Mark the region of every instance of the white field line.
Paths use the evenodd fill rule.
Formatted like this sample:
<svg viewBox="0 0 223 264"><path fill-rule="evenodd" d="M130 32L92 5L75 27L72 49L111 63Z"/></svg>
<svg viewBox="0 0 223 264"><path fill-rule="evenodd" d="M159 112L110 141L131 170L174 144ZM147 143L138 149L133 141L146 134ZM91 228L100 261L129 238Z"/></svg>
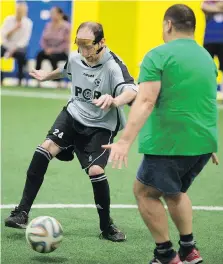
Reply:
<svg viewBox="0 0 223 264"><path fill-rule="evenodd" d="M35 98L52 99L56 99L67 100L71 97L70 96L69 94L59 94L47 92L40 92L42 91L36 92L32 92L26 91L28 92L20 91L14 91L7 89L3 89L5 90L1 90L1 96L9 96L20 97ZM223 108L223 104L218 104L218 107L221 111Z"/></svg>
<svg viewBox="0 0 223 264"><path fill-rule="evenodd" d="M63 99L68 100L70 96L69 94L60 94L49 92L32 92L26 91L28 92L20 91L13 91L5 89L3 90L1 90L1 96L10 96L19 97L36 98L53 99Z"/></svg>
<svg viewBox="0 0 223 264"><path fill-rule="evenodd" d="M83 209L88 208L96 208L94 204L34 204L32 208L41 209L59 209L72 208L76 209L79 208ZM193 210L198 211L223 211L223 206L193 206ZM126 204L113 204L112 203L111 208L118 209L137 209L137 207L136 205ZM3 209L11 209L15 208L16 204L2 204L4 205L0 205L0 208Z"/></svg>

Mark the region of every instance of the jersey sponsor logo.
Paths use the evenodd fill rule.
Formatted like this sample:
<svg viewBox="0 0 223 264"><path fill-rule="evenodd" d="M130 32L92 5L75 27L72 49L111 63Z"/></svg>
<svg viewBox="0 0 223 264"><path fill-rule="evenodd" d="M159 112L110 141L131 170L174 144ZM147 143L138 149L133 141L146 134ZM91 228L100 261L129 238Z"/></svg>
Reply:
<svg viewBox="0 0 223 264"><path fill-rule="evenodd" d="M86 89L80 88L82 87L75 86L75 96L78 97L81 95L82 95L85 100L96 99L98 99L101 95L102 94L98 91L93 91L87 88Z"/></svg>
<svg viewBox="0 0 223 264"><path fill-rule="evenodd" d="M83 75L90 78L93 78L95 76L93 74L89 74L84 72Z"/></svg>

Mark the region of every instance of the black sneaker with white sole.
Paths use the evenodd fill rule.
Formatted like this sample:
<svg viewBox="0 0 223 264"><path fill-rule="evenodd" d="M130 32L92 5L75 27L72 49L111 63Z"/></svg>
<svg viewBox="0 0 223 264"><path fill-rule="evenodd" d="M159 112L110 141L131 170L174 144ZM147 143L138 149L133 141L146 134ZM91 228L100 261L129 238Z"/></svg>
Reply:
<svg viewBox="0 0 223 264"><path fill-rule="evenodd" d="M115 223L111 223L107 229L101 232L100 236L99 237L100 239L104 239L109 240L113 242L122 242L126 241L126 235L117 228L114 224Z"/></svg>
<svg viewBox="0 0 223 264"><path fill-rule="evenodd" d="M9 217L5 219L5 226L8 227L21 229L25 229L28 223L28 215L25 211L21 211L17 208L19 207L15 207L15 208L11 213Z"/></svg>

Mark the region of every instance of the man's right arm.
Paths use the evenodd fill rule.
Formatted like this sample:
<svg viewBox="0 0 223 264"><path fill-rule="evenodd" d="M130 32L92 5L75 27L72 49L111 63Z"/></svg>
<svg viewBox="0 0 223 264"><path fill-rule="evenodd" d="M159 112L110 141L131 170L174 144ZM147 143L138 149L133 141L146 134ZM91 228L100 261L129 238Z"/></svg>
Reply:
<svg viewBox="0 0 223 264"><path fill-rule="evenodd" d="M223 4L222 2L218 2L214 4L207 3L209 2L207 1L203 1L201 7L202 11L205 13L223 13Z"/></svg>
<svg viewBox="0 0 223 264"><path fill-rule="evenodd" d="M1 28L1 33L3 40L4 38L6 39L10 38L19 28L21 25L21 23L17 23L12 29L12 22L13 24L11 16L8 17L5 18L7 19L5 19Z"/></svg>
<svg viewBox="0 0 223 264"><path fill-rule="evenodd" d="M48 73L42 70L37 70L33 69L29 74L36 79L40 81L45 81L57 79L63 78L63 73L60 68L57 68L57 69L53 71Z"/></svg>

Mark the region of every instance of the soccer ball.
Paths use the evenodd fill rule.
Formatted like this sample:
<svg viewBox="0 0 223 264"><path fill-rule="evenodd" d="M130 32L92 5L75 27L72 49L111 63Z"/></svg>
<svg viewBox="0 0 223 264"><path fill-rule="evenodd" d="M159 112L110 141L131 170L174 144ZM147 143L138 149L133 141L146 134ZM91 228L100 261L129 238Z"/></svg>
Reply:
<svg viewBox="0 0 223 264"><path fill-rule="evenodd" d="M63 238L63 232L61 224L54 218L53 217L45 216L41 216L32 220L29 224L26 229L26 238L27 242L31 245L32 249L40 253L49 253L57 249Z"/></svg>

